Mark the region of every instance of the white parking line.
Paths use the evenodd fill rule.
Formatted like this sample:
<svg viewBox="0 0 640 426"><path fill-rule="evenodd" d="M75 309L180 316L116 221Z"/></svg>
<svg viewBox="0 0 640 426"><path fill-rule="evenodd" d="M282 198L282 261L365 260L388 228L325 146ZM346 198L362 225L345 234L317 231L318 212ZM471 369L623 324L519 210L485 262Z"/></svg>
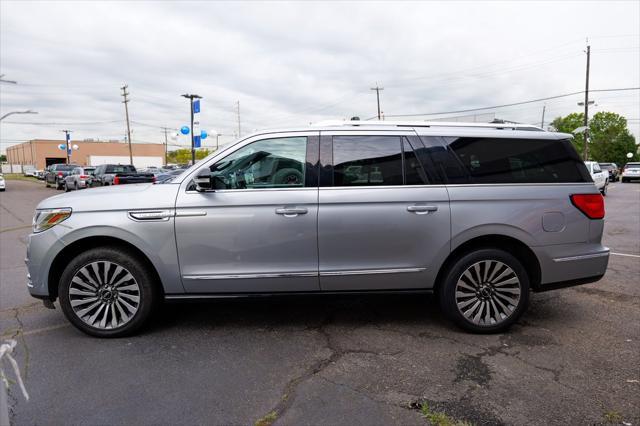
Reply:
<svg viewBox="0 0 640 426"><path fill-rule="evenodd" d="M629 254L621 253L612 252L609 254L613 255L629 257L640 258L640 255Z"/></svg>

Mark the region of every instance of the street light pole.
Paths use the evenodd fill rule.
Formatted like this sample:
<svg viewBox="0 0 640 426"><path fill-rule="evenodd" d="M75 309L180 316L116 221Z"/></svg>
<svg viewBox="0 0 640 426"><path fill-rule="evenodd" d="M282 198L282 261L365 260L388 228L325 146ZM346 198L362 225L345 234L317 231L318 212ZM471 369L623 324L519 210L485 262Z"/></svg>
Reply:
<svg viewBox="0 0 640 426"><path fill-rule="evenodd" d="M70 163L69 152L70 147L69 144L69 140L70 142L69 134L72 132L69 130L62 130L60 131L65 133L65 140L66 160L66 164L68 164Z"/></svg>
<svg viewBox="0 0 640 426"><path fill-rule="evenodd" d="M25 110L27 111L13 111L6 114L1 117L0 116L0 121L11 115L16 114L38 114L38 112L30 110Z"/></svg>
<svg viewBox="0 0 640 426"><path fill-rule="evenodd" d="M195 140L193 131L194 119L193 103L194 99L201 99L202 97L196 94L184 94L180 96L185 98L190 99L190 123L191 143L192 165L195 164Z"/></svg>

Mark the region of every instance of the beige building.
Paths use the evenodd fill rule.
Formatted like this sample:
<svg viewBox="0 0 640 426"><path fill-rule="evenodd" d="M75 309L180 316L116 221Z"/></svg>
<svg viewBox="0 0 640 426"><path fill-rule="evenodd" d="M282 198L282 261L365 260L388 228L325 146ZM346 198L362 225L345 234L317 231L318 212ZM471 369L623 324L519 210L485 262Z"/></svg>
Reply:
<svg viewBox="0 0 640 426"><path fill-rule="evenodd" d="M65 144L65 140L51 140L36 139L12 146L6 148L7 163L17 165L31 165L41 170L52 164L65 163L67 159L65 150L61 150L58 145ZM83 166L110 163L129 163L129 146L126 142L78 141L72 141L71 145L78 145L79 150L73 150L70 159L70 163ZM165 156L165 146L161 144L137 144L133 143L132 148L134 163L137 167L145 167L153 165L159 166L163 164Z"/></svg>

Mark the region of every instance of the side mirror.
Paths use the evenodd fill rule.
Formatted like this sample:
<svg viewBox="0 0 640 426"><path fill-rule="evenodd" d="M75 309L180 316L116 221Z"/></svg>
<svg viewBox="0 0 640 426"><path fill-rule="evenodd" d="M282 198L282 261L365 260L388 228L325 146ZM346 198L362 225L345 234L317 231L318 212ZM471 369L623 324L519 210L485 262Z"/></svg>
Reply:
<svg viewBox="0 0 640 426"><path fill-rule="evenodd" d="M212 189L211 180L211 174L210 169L206 168L199 171L194 179L194 182L196 186L196 190L199 192L203 192Z"/></svg>

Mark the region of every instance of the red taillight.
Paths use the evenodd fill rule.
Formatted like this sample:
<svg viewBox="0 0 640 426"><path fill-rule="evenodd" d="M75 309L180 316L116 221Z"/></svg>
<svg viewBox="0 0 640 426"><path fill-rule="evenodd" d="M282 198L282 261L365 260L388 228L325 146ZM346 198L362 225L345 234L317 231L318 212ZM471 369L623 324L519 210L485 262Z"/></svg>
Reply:
<svg viewBox="0 0 640 426"><path fill-rule="evenodd" d="M58 176L61 177L63 176L63 173L62 172L58 172Z"/></svg>
<svg viewBox="0 0 640 426"><path fill-rule="evenodd" d="M152 182L156 182L156 176L153 176L152 181Z"/></svg>
<svg viewBox="0 0 640 426"><path fill-rule="evenodd" d="M118 176L115 176L113 180L113 184L115 185L120 184L120 180Z"/></svg>
<svg viewBox="0 0 640 426"><path fill-rule="evenodd" d="M79 175L80 179L87 179L90 177L87 175L80 175L80 177Z"/></svg>
<svg viewBox="0 0 640 426"><path fill-rule="evenodd" d="M572 204L590 219L603 219L605 215L604 197L600 194L574 194L570 196Z"/></svg>

